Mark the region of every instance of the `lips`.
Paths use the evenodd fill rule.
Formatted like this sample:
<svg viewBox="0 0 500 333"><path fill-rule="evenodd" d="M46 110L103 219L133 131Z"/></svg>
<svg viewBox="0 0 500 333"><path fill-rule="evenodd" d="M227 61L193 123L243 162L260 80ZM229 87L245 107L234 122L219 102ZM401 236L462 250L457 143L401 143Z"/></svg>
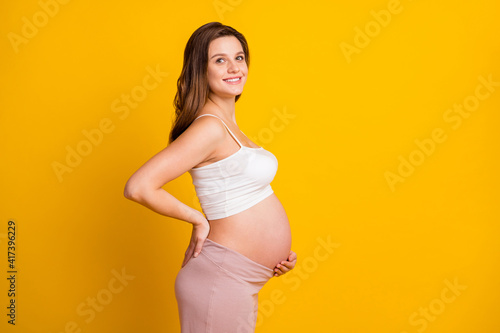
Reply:
<svg viewBox="0 0 500 333"><path fill-rule="evenodd" d="M241 77L234 77L230 78L224 79L222 80L228 83L239 83L241 81Z"/></svg>

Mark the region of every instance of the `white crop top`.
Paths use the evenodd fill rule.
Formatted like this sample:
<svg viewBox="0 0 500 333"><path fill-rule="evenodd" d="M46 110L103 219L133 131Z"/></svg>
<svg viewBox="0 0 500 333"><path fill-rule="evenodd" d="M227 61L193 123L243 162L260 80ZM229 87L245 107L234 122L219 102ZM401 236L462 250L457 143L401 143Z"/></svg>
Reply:
<svg viewBox="0 0 500 333"><path fill-rule="evenodd" d="M270 183L274 178L277 171L278 163L277 158L270 152L261 147L255 148L243 146L223 121L219 117L209 114L203 114L195 119L205 116L212 116L220 119L231 135L241 147L236 153L213 163L189 170L202 210L208 220L220 219L236 214L253 206L273 193Z"/></svg>

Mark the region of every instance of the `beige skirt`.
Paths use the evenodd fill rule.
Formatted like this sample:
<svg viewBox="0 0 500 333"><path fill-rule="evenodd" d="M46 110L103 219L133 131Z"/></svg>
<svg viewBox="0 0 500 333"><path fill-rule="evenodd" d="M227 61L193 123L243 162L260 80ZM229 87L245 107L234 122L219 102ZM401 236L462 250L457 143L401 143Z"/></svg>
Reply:
<svg viewBox="0 0 500 333"><path fill-rule="evenodd" d="M175 282L175 293L178 306L181 329L181 333L254 333L258 306L258 293L267 281L273 277L273 270L256 262L241 254L207 238L201 251L197 258L191 258L187 264L178 272Z"/></svg>

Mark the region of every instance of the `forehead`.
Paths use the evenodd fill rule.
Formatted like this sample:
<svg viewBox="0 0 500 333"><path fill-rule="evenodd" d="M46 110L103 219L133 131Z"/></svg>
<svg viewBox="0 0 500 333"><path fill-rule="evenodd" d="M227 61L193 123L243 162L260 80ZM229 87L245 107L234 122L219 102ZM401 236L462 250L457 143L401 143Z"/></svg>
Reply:
<svg viewBox="0 0 500 333"><path fill-rule="evenodd" d="M212 40L209 46L209 54L224 53L235 53L243 51L242 45L236 37L232 36L223 36L225 37L220 37L214 40Z"/></svg>

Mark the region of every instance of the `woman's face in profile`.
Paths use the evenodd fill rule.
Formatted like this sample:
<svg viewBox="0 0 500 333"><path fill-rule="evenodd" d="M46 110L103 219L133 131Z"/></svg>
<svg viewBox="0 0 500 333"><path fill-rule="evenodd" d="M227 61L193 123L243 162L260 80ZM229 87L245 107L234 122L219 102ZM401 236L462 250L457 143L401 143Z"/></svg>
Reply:
<svg viewBox="0 0 500 333"><path fill-rule="evenodd" d="M226 36L215 39L211 42L209 48L207 75L210 91L214 94L223 98L234 97L241 94L247 78L248 68L245 60L245 56L241 44L237 38L233 36Z"/></svg>

